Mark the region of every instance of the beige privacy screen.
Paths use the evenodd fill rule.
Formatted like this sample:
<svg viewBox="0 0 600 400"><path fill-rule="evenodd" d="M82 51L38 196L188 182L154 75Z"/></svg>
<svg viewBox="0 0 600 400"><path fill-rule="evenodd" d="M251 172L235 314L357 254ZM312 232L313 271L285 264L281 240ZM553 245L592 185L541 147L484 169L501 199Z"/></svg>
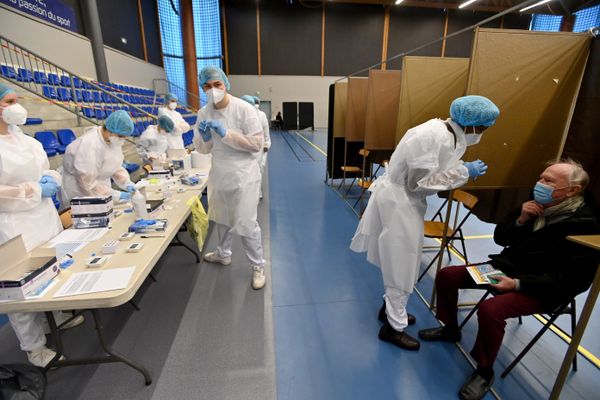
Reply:
<svg viewBox="0 0 600 400"><path fill-rule="evenodd" d="M368 78L354 78L352 77L348 79L347 108L345 133L346 141L354 142L359 141L364 141L365 133L365 121L367 100L368 84Z"/></svg>
<svg viewBox="0 0 600 400"><path fill-rule="evenodd" d="M346 116L347 108L347 96L348 82L337 82L334 86L334 110L333 133L334 137L345 137Z"/></svg>
<svg viewBox="0 0 600 400"><path fill-rule="evenodd" d="M397 119L399 102L401 79L401 72L392 70L370 70L368 80L368 90L365 123L365 140L364 148L372 150L390 150L395 148L395 142Z"/></svg>
<svg viewBox="0 0 600 400"><path fill-rule="evenodd" d="M514 30L480 29L476 33L473 48L467 93L486 96L499 106L501 114L495 125L485 132L479 145L470 147L462 159L466 160L481 159L489 165L488 173L474 182L469 182L469 187L490 188L519 187L533 186L544 167L544 163L560 156L588 55L591 38L588 34L542 32Z"/></svg>
<svg viewBox="0 0 600 400"><path fill-rule="evenodd" d="M397 144L409 129L435 117L444 119L448 117L450 104L456 98L464 95L466 91L469 59L463 58L446 58L406 56L403 61L398 120L396 132L396 142Z"/></svg>

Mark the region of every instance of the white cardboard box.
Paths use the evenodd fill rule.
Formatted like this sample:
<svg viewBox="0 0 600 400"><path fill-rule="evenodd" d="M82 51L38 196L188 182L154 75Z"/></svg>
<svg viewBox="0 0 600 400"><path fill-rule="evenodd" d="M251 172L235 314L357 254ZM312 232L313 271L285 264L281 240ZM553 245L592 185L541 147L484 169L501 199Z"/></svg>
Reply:
<svg viewBox="0 0 600 400"><path fill-rule="evenodd" d="M45 285L59 273L59 267L55 256L33 256L28 253L20 235L0 245L0 257L3 261L0 265L0 300L23 300L29 295Z"/></svg>

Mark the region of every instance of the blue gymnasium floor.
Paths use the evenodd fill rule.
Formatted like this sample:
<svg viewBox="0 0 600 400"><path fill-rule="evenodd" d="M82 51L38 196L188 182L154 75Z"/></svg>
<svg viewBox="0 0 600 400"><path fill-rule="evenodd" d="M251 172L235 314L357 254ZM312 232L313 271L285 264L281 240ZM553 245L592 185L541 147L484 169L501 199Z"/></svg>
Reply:
<svg viewBox="0 0 600 400"><path fill-rule="evenodd" d="M366 262L365 255L352 253L348 247L359 219L335 191L324 184L325 157L314 146L325 149L326 135L322 132L272 132L273 146L269 156L269 173L273 306L278 400L309 399L455 399L460 387L473 369L455 344L423 343L419 352L408 352L377 340L380 324L377 319L383 289L379 270ZM493 387L500 399L542 399L548 397L567 345L551 333L546 333L507 378L500 379L499 374L542 325L532 317L525 317L523 326L511 319L496 366L496 382ZM579 355L579 371L570 375L560 398L569 399L594 399L600 389L599 370ZM437 321L416 293L409 300L409 309L417 318L417 324L408 328L409 333L416 336L419 329L436 326ZM490 236L468 240L467 246L471 260L481 260L498 249ZM595 354L600 356L600 346L596 337L600 317L596 309L584 338L583 345ZM494 227L471 218L465 227L465 235L491 235ZM461 344L468 352L474 341L477 323L474 317L465 328ZM429 301L433 279L428 276L417 287ZM461 301L477 300L481 291L468 291L461 295ZM429 214L438 208L441 200L431 197ZM424 266L434 253L424 255ZM577 305L580 310L584 301L583 296ZM564 322L560 317L560 326L569 326ZM485 399L495 398L490 392Z"/></svg>

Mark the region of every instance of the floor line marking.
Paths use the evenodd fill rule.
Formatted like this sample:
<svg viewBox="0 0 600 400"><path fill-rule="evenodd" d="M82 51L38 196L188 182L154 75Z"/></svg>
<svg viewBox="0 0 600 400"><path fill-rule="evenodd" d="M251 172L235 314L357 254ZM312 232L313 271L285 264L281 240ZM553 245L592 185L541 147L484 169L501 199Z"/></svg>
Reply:
<svg viewBox="0 0 600 400"><path fill-rule="evenodd" d="M304 140L314 148L322 154L322 155L327 156L327 153L324 151L319 147L303 136L298 132L296 130L295 134Z"/></svg>

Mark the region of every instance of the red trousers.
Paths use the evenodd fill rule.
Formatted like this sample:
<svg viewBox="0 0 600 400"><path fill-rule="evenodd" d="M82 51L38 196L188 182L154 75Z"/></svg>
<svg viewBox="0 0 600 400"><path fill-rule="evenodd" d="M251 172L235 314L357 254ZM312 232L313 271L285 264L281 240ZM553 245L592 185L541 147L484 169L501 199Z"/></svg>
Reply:
<svg viewBox="0 0 600 400"><path fill-rule="evenodd" d="M514 291L488 298L481 304L477 312L479 327L475 344L471 351L471 355L480 367L491 367L495 361L503 339L506 323L506 319L543 312L549 309L541 300L529 295ZM465 266L454 266L441 269L436 280L437 304L437 318L445 324L457 326L457 306L459 289L474 288L486 289L487 287L475 284Z"/></svg>

